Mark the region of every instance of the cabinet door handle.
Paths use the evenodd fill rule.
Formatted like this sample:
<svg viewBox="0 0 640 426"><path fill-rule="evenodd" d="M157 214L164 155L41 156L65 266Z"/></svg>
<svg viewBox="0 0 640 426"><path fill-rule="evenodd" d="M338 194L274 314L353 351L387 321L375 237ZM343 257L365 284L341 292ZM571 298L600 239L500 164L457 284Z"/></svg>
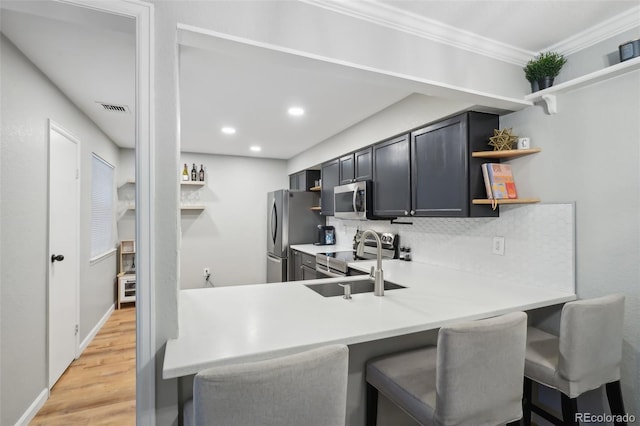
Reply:
<svg viewBox="0 0 640 426"><path fill-rule="evenodd" d="M410 213L409 212L405 210L404 213L405 217L406 216Z"/></svg>
<svg viewBox="0 0 640 426"><path fill-rule="evenodd" d="M64 256L62 255L52 255L51 258L51 262L53 263L57 261L59 261L59 262L64 260Z"/></svg>
<svg viewBox="0 0 640 426"><path fill-rule="evenodd" d="M415 215L415 211L413 210L412 209L410 213L412 216Z"/></svg>

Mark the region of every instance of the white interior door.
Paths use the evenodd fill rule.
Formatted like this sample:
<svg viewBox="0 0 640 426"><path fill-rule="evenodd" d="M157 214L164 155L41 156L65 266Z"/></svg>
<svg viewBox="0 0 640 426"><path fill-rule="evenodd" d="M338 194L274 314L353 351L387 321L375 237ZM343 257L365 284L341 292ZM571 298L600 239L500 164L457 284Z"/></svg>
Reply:
<svg viewBox="0 0 640 426"><path fill-rule="evenodd" d="M48 299L49 345L49 389L54 385L75 357L78 345L77 335L78 313L78 294L79 264L78 260L79 222L79 197L78 184L79 174L78 163L79 141L55 124L51 123L50 131L49 198L49 279Z"/></svg>

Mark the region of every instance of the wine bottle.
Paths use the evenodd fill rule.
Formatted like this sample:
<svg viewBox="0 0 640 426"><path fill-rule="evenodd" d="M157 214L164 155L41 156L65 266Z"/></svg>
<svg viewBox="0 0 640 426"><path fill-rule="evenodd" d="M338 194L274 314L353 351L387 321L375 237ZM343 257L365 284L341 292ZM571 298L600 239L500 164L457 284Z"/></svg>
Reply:
<svg viewBox="0 0 640 426"><path fill-rule="evenodd" d="M199 181L204 181L205 179L205 174L203 169L203 165L201 164L200 170L199 173Z"/></svg>
<svg viewBox="0 0 640 426"><path fill-rule="evenodd" d="M189 181L189 174L186 162L184 165L184 168L182 172L182 180L185 181Z"/></svg>
<svg viewBox="0 0 640 426"><path fill-rule="evenodd" d="M194 162L193 165L191 172L191 179L192 181L196 181L197 179L197 170Z"/></svg>

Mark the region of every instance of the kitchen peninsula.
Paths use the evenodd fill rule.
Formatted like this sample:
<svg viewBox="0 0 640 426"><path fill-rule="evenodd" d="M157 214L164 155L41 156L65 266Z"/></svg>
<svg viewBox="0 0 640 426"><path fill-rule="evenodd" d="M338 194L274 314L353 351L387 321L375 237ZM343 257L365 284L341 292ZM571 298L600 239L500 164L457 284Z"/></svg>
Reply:
<svg viewBox="0 0 640 426"><path fill-rule="evenodd" d="M505 282L495 278L416 262L386 260L382 262L386 279L407 288L386 291L384 297L376 297L371 293L353 294L351 301L339 297L323 297L305 286L310 283L362 280L362 276L271 284L183 290L179 293L180 336L167 342L163 371L163 378L186 378L190 384L191 375L212 366L266 359L332 343L343 343L360 349L350 354L347 424L362 424L364 393L363 366L369 354L405 349L392 344L392 350L375 348L379 341L383 347L385 341L407 335L418 346L426 338L419 333L434 332L441 326L463 320L479 319L519 310L524 311L563 303L575 299L574 293L523 285L516 282ZM375 261L359 261L349 266L367 272ZM361 343L367 346L363 353Z"/></svg>

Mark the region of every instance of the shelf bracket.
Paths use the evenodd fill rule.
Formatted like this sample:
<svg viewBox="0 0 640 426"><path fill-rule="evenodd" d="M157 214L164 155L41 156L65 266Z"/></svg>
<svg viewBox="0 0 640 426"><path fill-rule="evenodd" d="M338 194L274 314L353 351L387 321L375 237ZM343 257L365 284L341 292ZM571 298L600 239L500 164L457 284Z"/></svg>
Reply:
<svg viewBox="0 0 640 426"><path fill-rule="evenodd" d="M544 94L546 95L542 95L542 100L544 100L546 104L548 114L550 115L558 113L557 112L557 100L556 95L550 94Z"/></svg>

